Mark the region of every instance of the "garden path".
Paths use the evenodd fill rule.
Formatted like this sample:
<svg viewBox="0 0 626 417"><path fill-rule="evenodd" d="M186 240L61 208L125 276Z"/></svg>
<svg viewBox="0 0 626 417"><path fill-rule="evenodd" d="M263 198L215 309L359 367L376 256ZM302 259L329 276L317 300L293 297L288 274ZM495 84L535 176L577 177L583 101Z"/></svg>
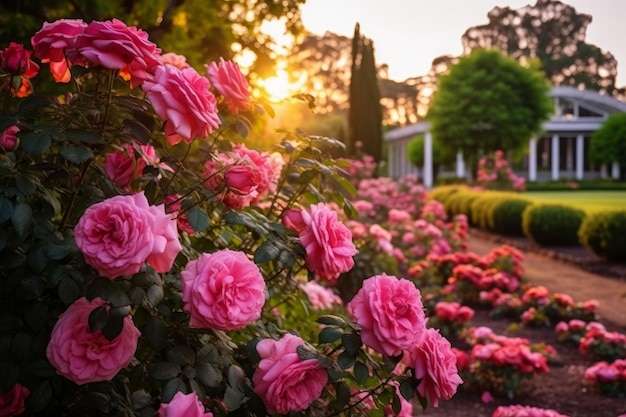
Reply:
<svg viewBox="0 0 626 417"><path fill-rule="evenodd" d="M598 314L600 319L626 330L626 280L613 277L608 277L587 271L574 263L556 259L552 256L525 250L512 242L506 241L514 246L518 246L524 253L524 265L526 279L532 284L545 286L552 292L560 292L568 294L576 301L582 301L593 299L599 301ZM502 241L481 232L470 232L467 249L482 256L495 247L503 245Z"/></svg>

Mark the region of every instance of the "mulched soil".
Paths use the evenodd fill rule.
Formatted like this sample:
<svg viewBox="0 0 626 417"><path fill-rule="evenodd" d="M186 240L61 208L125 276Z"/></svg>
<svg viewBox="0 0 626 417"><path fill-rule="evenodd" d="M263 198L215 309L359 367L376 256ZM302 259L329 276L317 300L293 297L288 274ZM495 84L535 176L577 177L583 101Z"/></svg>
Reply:
<svg viewBox="0 0 626 417"><path fill-rule="evenodd" d="M550 364L550 371L544 374L540 374L527 381L521 396L512 401L505 398L496 398L494 402L484 403L480 400L482 393L460 387L455 396L451 400L441 401L438 408L429 407L423 412L420 405L415 405L414 415L448 417L491 417L496 406L518 404L555 410L559 413L573 417L616 417L626 413L626 400L607 397L597 392L594 387L586 383L583 376L585 369L596 362L591 356L580 353L576 347L562 344L557 339L554 329L545 327L531 328L523 328L511 334L505 333L511 322L504 319L495 319L490 317L488 311L478 310L468 326L490 326L496 333L527 338L534 342L544 342L555 348L559 355L559 362ZM452 345L460 348L464 347L462 341L451 339ZM609 330L620 330L606 325Z"/></svg>

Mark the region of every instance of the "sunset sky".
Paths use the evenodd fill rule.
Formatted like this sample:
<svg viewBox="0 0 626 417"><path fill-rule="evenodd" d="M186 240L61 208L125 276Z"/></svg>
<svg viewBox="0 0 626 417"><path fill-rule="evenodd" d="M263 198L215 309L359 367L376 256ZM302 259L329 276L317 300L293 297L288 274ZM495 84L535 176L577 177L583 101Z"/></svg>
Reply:
<svg viewBox="0 0 626 417"><path fill-rule="evenodd" d="M459 55L462 51L461 36L469 27L488 23L487 14L495 6L517 8L530 4L535 5L535 0L351 0L308 0L302 8L303 21L306 28L317 35L328 31L347 36L352 36L355 23L359 21L362 34L374 40L377 64L388 63L390 78L401 81L409 77L426 74L434 58L441 55ZM596 45L604 51L610 51L618 61L617 86L626 86L626 0L562 0L580 12L592 15L593 19L587 30L587 42Z"/></svg>

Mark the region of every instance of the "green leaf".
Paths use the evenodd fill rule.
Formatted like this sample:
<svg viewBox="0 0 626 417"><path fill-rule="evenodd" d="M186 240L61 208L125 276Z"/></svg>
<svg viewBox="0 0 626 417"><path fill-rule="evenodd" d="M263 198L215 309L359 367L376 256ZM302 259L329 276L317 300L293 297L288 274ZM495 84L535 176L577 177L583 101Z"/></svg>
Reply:
<svg viewBox="0 0 626 417"><path fill-rule="evenodd" d="M16 180L16 186L20 192L26 196L28 196L32 194L36 191L37 188L35 184L28 178L24 176L19 176Z"/></svg>
<svg viewBox="0 0 626 417"><path fill-rule="evenodd" d="M11 218L14 209L13 204L10 200L2 196L0 196L0 223L2 223Z"/></svg>
<svg viewBox="0 0 626 417"><path fill-rule="evenodd" d="M276 259L280 255L280 250L273 242L268 240L264 243L255 251L254 256L254 264L262 264Z"/></svg>
<svg viewBox="0 0 626 417"><path fill-rule="evenodd" d="M194 365L196 358L196 352L191 348L187 346L183 345L178 345L167 351L166 356L167 360L171 362L176 363L182 366L189 365Z"/></svg>
<svg viewBox="0 0 626 417"><path fill-rule="evenodd" d="M332 343L340 339L344 333L342 329L335 327L325 327L319 332L318 340L320 344L327 343Z"/></svg>
<svg viewBox="0 0 626 417"><path fill-rule="evenodd" d="M349 403L351 397L351 393L350 389L346 383L342 382L337 382L335 385L336 392L338 404L343 407Z"/></svg>
<svg viewBox="0 0 626 417"><path fill-rule="evenodd" d="M151 405L152 399L149 393L143 389L135 391L131 394L131 399L134 410L139 410L148 406Z"/></svg>
<svg viewBox="0 0 626 417"><path fill-rule="evenodd" d="M405 379L400 382L399 390L402 396L408 401L412 399L415 394L417 388L414 383L409 380Z"/></svg>
<svg viewBox="0 0 626 417"><path fill-rule="evenodd" d="M148 144L152 138L152 131L143 124L135 120L128 119L123 121L123 130L126 131L133 137L143 144Z"/></svg>
<svg viewBox="0 0 626 417"><path fill-rule="evenodd" d="M180 375L182 371L181 367L177 364L170 362L157 362L151 363L148 367L148 372L150 376L156 379L163 380L169 380L176 377Z"/></svg>
<svg viewBox="0 0 626 417"><path fill-rule="evenodd" d="M399 396L395 392L393 396L392 399L392 404L391 402L392 409L394 414L397 415L400 413L401 407L401 402Z"/></svg>
<svg viewBox="0 0 626 417"><path fill-rule="evenodd" d="M7 357L0 361L0 390L5 392L9 392L16 383L20 373L19 367L14 363L6 361Z"/></svg>
<svg viewBox="0 0 626 417"><path fill-rule="evenodd" d="M369 377L369 371L366 365L361 362L356 362L355 366L354 367L354 372L356 380L359 385L364 385Z"/></svg>
<svg viewBox="0 0 626 417"><path fill-rule="evenodd" d="M325 315L316 319L316 322L320 324L326 325L337 326L342 326L346 325L346 323L344 319L338 316L332 315Z"/></svg>
<svg viewBox="0 0 626 417"><path fill-rule="evenodd" d="M222 374L216 370L214 366L207 362L200 362L195 365L196 373L196 378L203 384L208 387L213 388L218 387L221 383L223 379Z"/></svg>
<svg viewBox="0 0 626 417"><path fill-rule="evenodd" d="M180 377L176 377L171 379L166 382L163 388L162 393L162 399L161 399L163 403L167 403L171 401L174 396L177 392L181 392L186 393L186 387L184 381Z"/></svg>
<svg viewBox="0 0 626 417"><path fill-rule="evenodd" d="M345 349L345 351L353 355L357 355L360 351L362 344L361 338L357 335L352 333L347 333L342 335L342 343Z"/></svg>
<svg viewBox="0 0 626 417"><path fill-rule="evenodd" d="M192 228L197 232L201 232L205 230L209 225L209 218L206 212L198 206L194 206L185 213L188 221Z"/></svg>
<svg viewBox="0 0 626 417"><path fill-rule="evenodd" d="M55 260L60 260L64 258L70 254L70 249L66 246L62 245L50 244L44 248L44 252L48 259Z"/></svg>
<svg viewBox="0 0 626 417"><path fill-rule="evenodd" d="M20 135L21 144L21 148L27 153L32 155L36 155L41 153L47 150L51 146L52 140L50 134L46 133L36 132L30 132Z"/></svg>
<svg viewBox="0 0 626 417"><path fill-rule="evenodd" d="M167 342L167 328L163 322L159 319L155 317L151 317L144 328L142 333L146 336L148 342L153 349L158 352L164 348Z"/></svg>
<svg viewBox="0 0 626 417"><path fill-rule="evenodd" d="M337 363L339 364L340 368L345 370L351 368L356 364L356 360L357 360L356 356L351 354L348 352L344 351L339 355L337 359Z"/></svg>
<svg viewBox="0 0 626 417"><path fill-rule="evenodd" d="M123 329L124 321L123 317L114 316L110 316L108 321L102 329L102 334L110 341L111 341L118 337L122 330Z"/></svg>
<svg viewBox="0 0 626 417"><path fill-rule="evenodd" d="M88 131L73 129L65 131L65 137L70 141L74 143L83 143L92 144L96 145L105 144L105 140L100 136L94 133Z"/></svg>
<svg viewBox="0 0 626 417"><path fill-rule="evenodd" d="M48 404L52 400L53 390L50 381L43 381L38 384L33 388L31 390L30 394L26 397L25 404L27 410L31 413L37 413L43 410Z"/></svg>
<svg viewBox="0 0 626 417"><path fill-rule="evenodd" d="M245 386L245 382L246 378L244 371L240 367L235 365L231 365L228 369L228 377L229 385L234 388L241 390L243 390Z"/></svg>
<svg viewBox="0 0 626 417"><path fill-rule="evenodd" d="M58 289L58 294L61 300L67 305L71 304L80 297L81 291L77 283L73 279L68 276L60 281Z"/></svg>
<svg viewBox="0 0 626 417"><path fill-rule="evenodd" d="M17 298L24 300L33 300L43 295L45 289L45 285L43 281L40 277L31 275L23 278L20 282L17 288Z"/></svg>
<svg viewBox="0 0 626 417"><path fill-rule="evenodd" d="M89 315L88 321L90 330L91 332L95 332L104 328L107 323L109 318L107 310L105 306L99 306L93 310Z"/></svg>
<svg viewBox="0 0 626 417"><path fill-rule="evenodd" d="M60 154L66 159L74 163L79 164L93 157L93 152L89 148L85 147L66 146L60 148Z"/></svg>
<svg viewBox="0 0 626 417"><path fill-rule="evenodd" d="M11 216L11 221L16 231L20 237L24 236L27 230L31 225L33 221L33 214L32 209L29 204L23 203L18 203L15 207Z"/></svg>
<svg viewBox="0 0 626 417"><path fill-rule="evenodd" d="M229 411L237 410L242 404L245 398L245 394L243 392L228 386L226 389L224 396L224 403L226 407Z"/></svg>
<svg viewBox="0 0 626 417"><path fill-rule="evenodd" d="M147 296L148 300L152 306L156 307L160 304L164 297L164 290L162 285L155 284L150 286L147 291Z"/></svg>

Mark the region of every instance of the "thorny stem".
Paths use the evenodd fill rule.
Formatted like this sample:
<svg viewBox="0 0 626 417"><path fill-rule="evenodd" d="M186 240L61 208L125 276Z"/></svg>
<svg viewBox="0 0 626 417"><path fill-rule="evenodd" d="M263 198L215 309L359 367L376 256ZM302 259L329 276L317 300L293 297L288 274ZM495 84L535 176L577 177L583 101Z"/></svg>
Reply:
<svg viewBox="0 0 626 417"><path fill-rule="evenodd" d="M354 403L348 404L348 406L329 415L326 417L332 417L337 416L355 407L367 399L372 396L387 385L391 378L387 378L386 380L381 382L378 386L366 392L368 393Z"/></svg>
<svg viewBox="0 0 626 417"><path fill-rule="evenodd" d="M167 191L171 185L174 179L178 174L181 170L184 164L190 153L191 147L191 143L189 143L186 150L185 154L180 162L177 166L174 172L168 181L166 186L162 188L167 194Z"/></svg>

